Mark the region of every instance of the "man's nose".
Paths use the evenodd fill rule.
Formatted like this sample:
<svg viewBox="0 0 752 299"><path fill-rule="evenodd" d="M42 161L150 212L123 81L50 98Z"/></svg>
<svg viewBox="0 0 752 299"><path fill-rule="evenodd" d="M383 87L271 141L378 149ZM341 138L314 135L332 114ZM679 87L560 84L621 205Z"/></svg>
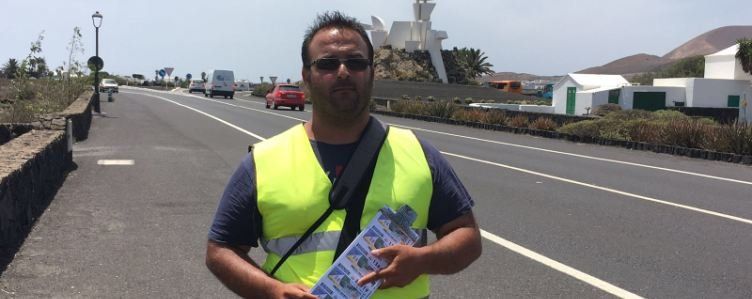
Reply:
<svg viewBox="0 0 752 299"><path fill-rule="evenodd" d="M349 70L345 64L344 63L340 63L337 74L339 79L344 79L349 78L350 75Z"/></svg>

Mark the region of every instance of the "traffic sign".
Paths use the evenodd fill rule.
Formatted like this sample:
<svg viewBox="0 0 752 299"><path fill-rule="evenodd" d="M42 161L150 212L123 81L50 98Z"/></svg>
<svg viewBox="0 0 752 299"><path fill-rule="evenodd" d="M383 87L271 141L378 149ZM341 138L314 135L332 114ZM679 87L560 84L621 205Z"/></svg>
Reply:
<svg viewBox="0 0 752 299"><path fill-rule="evenodd" d="M191 80L192 76L189 72L187 75L186 73L186 80Z"/></svg>
<svg viewBox="0 0 752 299"><path fill-rule="evenodd" d="M172 71L173 73L174 68L172 67L165 67L164 69L167 75L167 76L171 76Z"/></svg>
<svg viewBox="0 0 752 299"><path fill-rule="evenodd" d="M103 61L100 57L96 56L93 56L88 59L87 64L90 70L95 71L99 71L103 69Z"/></svg>
<svg viewBox="0 0 752 299"><path fill-rule="evenodd" d="M160 69L162 70L159 70L159 76L163 78L165 77L166 73L164 69Z"/></svg>

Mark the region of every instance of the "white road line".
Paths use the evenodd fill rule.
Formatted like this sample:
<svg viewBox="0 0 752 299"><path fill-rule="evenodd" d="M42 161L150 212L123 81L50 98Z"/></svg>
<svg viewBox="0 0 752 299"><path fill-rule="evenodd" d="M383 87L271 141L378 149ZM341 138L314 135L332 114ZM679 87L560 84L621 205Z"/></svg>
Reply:
<svg viewBox="0 0 752 299"><path fill-rule="evenodd" d="M498 141L438 131L415 127L392 123L387 124L418 131L431 133L449 136L472 140L495 144L533 150L562 155L618 164L651 169L700 177L704 178L748 185L752 185L752 181L747 181L717 176L687 171L649 165L612 159L584 155L565 152L517 144ZM292 117L285 115L231 104L214 100L211 100L219 103L254 111L276 115L301 121L306 121L301 119ZM262 104L257 102L246 100L242 101L253 103ZM189 95L198 98L203 99L203 98L193 95Z"/></svg>
<svg viewBox="0 0 752 299"><path fill-rule="evenodd" d="M510 143L486 139L467 136L444 132L395 124L393 125L413 130L449 136L467 139L484 142L508 146L527 149L540 151L557 154L570 156L587 159L619 164L652 169L706 178L743 184L752 185L752 181L747 181L728 178L692 172L654 166L643 164L610 159L564 152L541 148Z"/></svg>
<svg viewBox="0 0 752 299"><path fill-rule="evenodd" d="M600 190L643 200L688 210L740 222L748 224L752 224L752 220L695 207L676 203L613 189L564 178L521 168L466 156L442 151L442 153L446 155L496 166L514 170L534 175L561 181L586 187ZM171 100L159 97L162 99L190 109L214 118L222 122L224 121L199 110L180 104ZM266 111L260 110L257 111L303 121L300 119ZM219 103L230 105L240 108L252 110L256 111L256 109L234 105L217 101ZM241 127L236 129L244 131ZM260 136L256 137L263 141ZM235 127L234 125L227 123L229 125ZM148 96L158 97L153 95Z"/></svg>
<svg viewBox="0 0 752 299"><path fill-rule="evenodd" d="M477 162L500 167L547 178L586 187L600 190L647 201L670 206L705 214L723 218L748 224L752 224L752 220L734 216L713 211L686 205L680 204L627 192L617 190L586 183L555 176L529 170L494 162L441 151L441 153L446 155Z"/></svg>
<svg viewBox="0 0 752 299"><path fill-rule="evenodd" d="M105 159L101 159L103 160L98 160L97 163L98 165L109 166L131 166L135 164L134 160L122 160L124 159L119 160L115 160L111 159L107 160Z"/></svg>
<svg viewBox="0 0 752 299"><path fill-rule="evenodd" d="M188 109L201 114L218 121L230 127L260 140L266 140L262 137L228 122L210 114L194 108L160 96L154 95L145 94L137 93L133 93L136 94L145 95L169 102L174 104Z"/></svg>
<svg viewBox="0 0 752 299"><path fill-rule="evenodd" d="M620 288L614 285L585 273L576 269L561 263L507 240L481 229L481 236L497 244L521 255L561 272L581 281L589 284L611 294L621 298L644 298L640 296Z"/></svg>
<svg viewBox="0 0 752 299"><path fill-rule="evenodd" d="M481 235L485 238L510 250L566 274L616 296L623 298L643 298L639 296L599 279L534 252L481 229ZM250 132L212 115L165 98L153 95L143 94L144 95L161 99L191 110L211 118L262 141L267 139Z"/></svg>

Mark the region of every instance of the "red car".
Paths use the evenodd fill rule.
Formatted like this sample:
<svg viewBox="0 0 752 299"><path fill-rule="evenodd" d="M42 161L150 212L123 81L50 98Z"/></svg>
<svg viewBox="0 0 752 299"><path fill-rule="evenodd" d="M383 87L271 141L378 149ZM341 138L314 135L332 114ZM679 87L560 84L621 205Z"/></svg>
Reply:
<svg viewBox="0 0 752 299"><path fill-rule="evenodd" d="M275 86L266 96L266 109L272 107L277 110L279 106L284 106L289 107L293 110L297 107L300 111L304 111L305 107L305 96L300 87L295 85L283 84Z"/></svg>

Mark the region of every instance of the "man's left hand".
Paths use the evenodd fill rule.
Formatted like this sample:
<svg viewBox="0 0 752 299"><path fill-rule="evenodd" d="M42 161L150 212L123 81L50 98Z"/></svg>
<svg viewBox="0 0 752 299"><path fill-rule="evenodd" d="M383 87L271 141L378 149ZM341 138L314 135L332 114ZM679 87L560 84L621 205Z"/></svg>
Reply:
<svg viewBox="0 0 752 299"><path fill-rule="evenodd" d="M379 249L370 252L375 256L390 262L386 268L372 272L366 275L357 282L361 286L375 281L382 280L381 289L393 287L404 287L410 283L424 272L422 266L422 254L421 249L405 245L396 245Z"/></svg>

